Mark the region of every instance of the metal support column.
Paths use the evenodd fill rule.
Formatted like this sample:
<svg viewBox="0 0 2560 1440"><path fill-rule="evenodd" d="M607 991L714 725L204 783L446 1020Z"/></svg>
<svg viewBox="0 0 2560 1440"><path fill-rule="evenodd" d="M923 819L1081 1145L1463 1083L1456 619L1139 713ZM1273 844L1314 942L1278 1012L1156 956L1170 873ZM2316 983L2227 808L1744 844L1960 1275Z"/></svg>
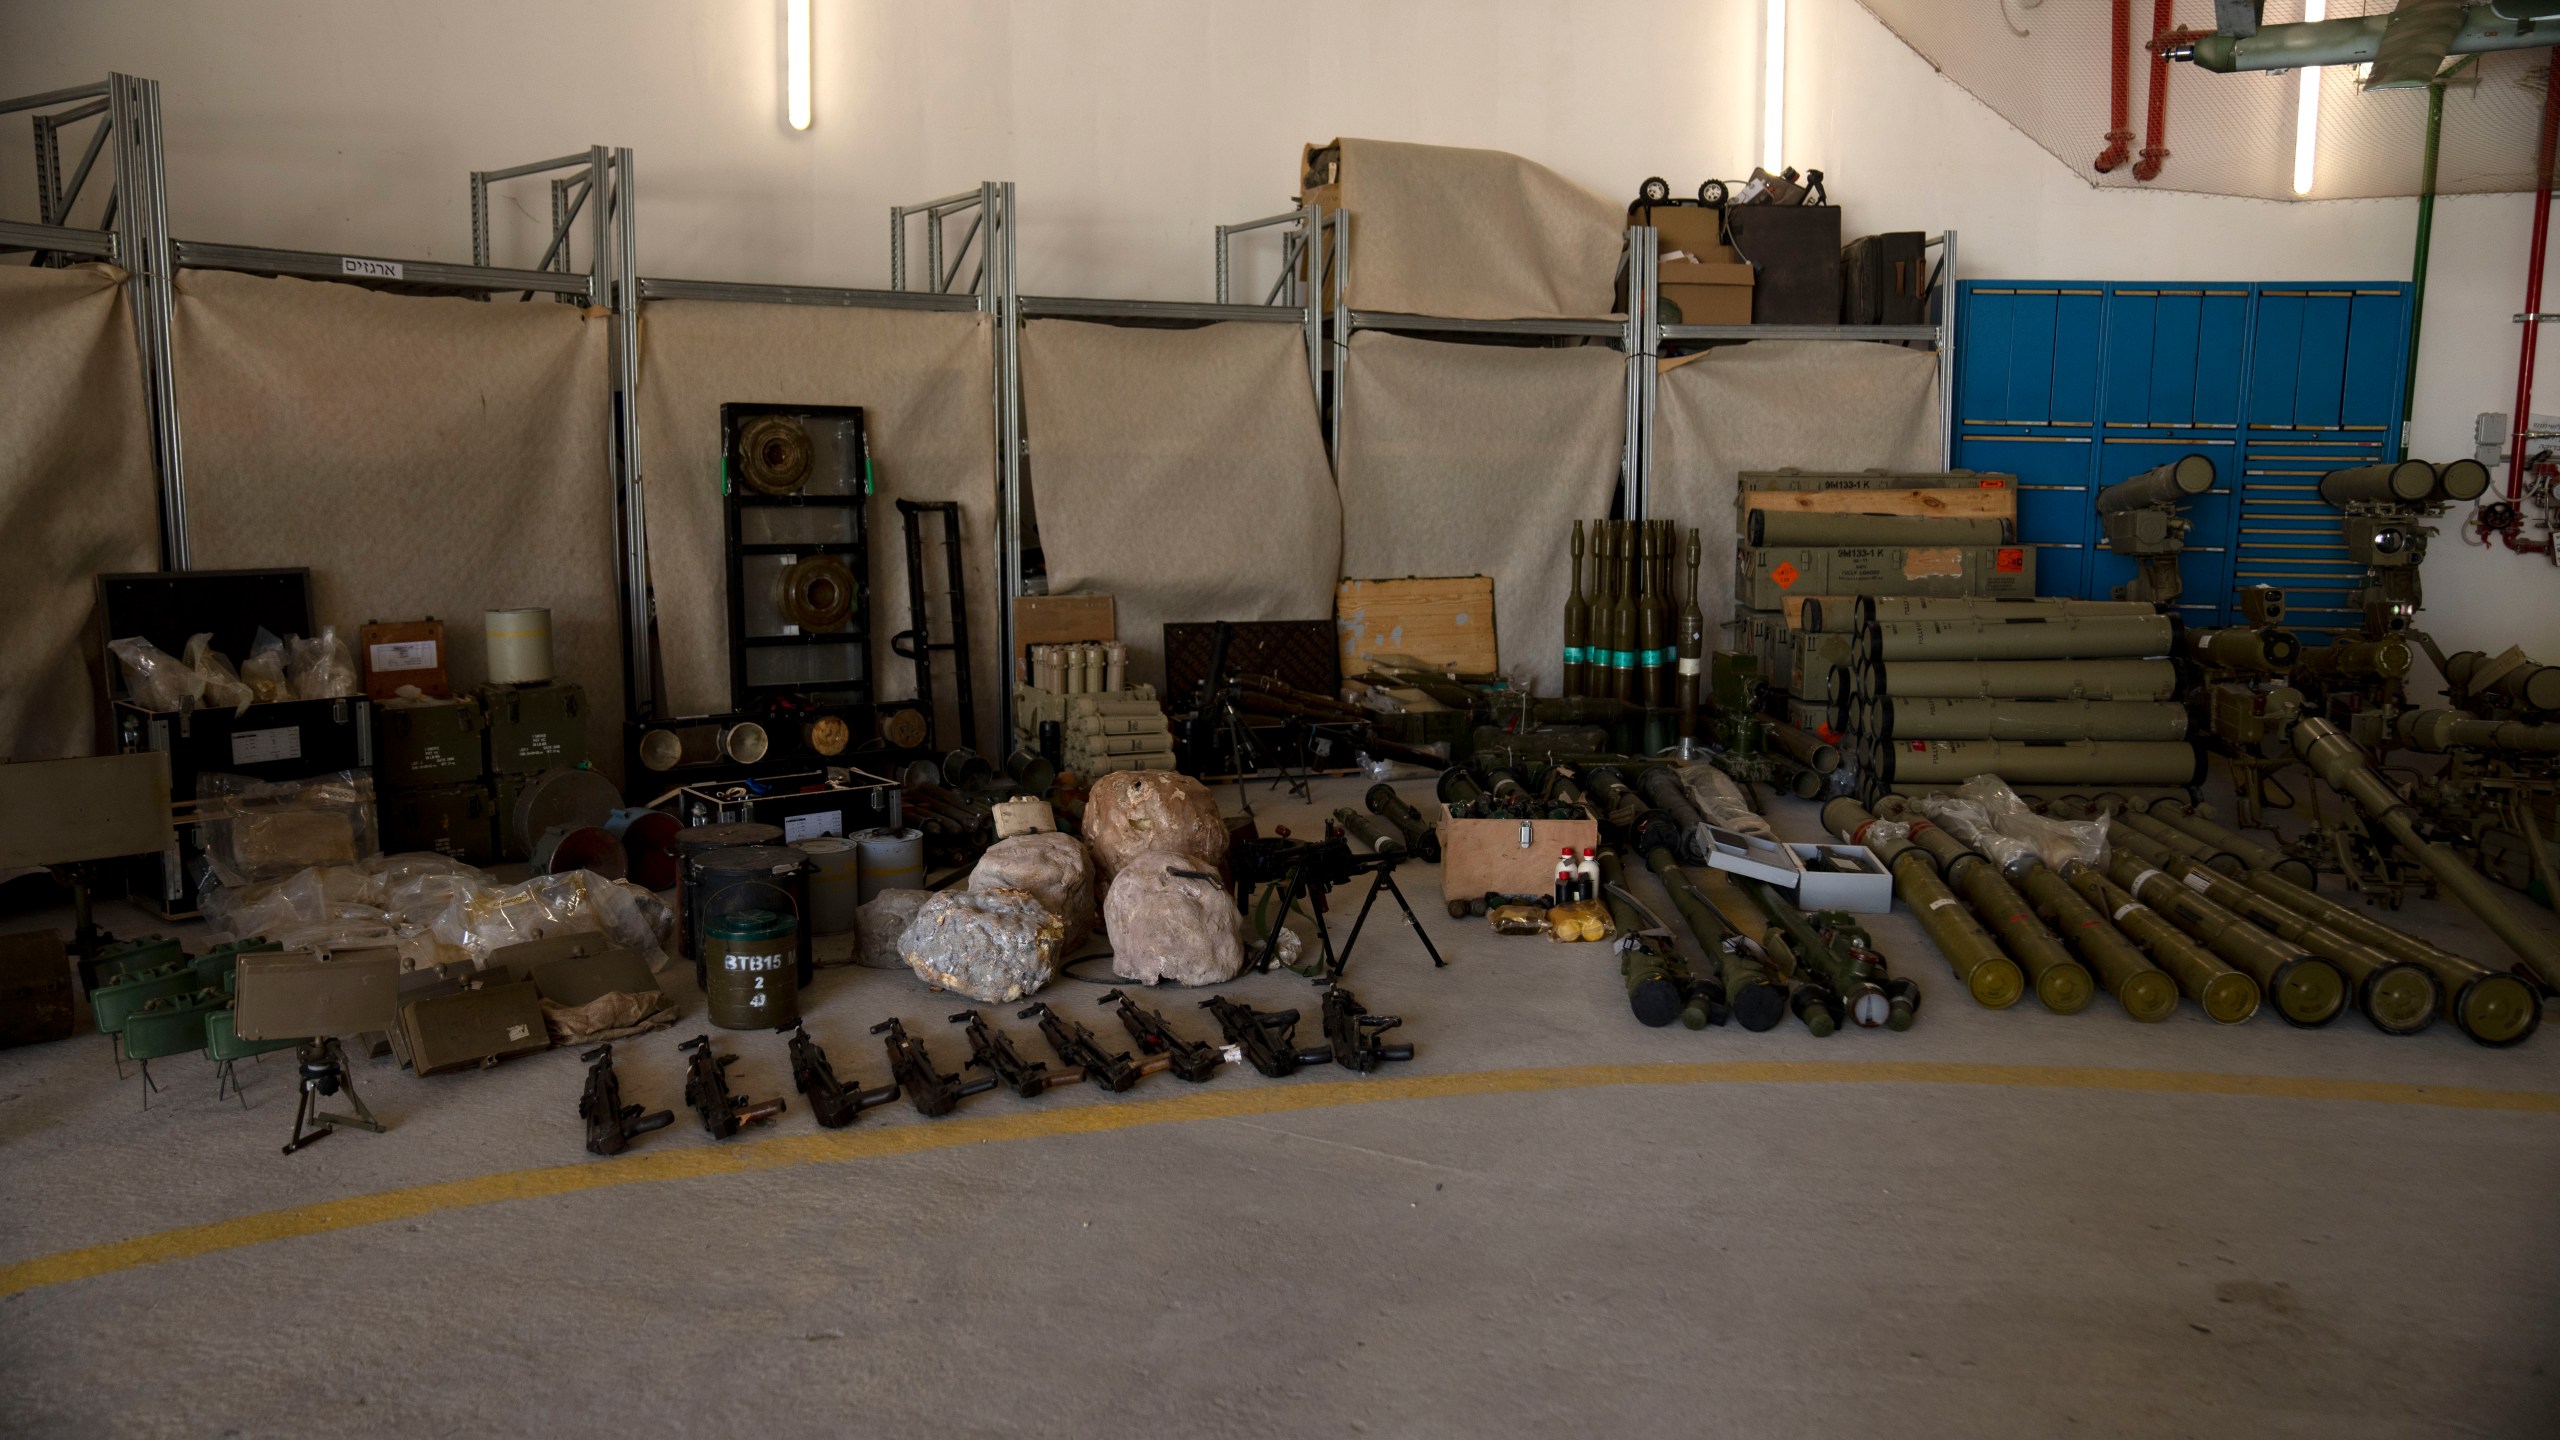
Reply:
<svg viewBox="0 0 2560 1440"><path fill-rule="evenodd" d="M996 316L995 354L996 358L1001 582L997 631L1000 646L998 751L1009 750L1012 745L1016 639L1015 607L1023 586L1022 497L1023 421L1020 361L1021 303L1018 285L1014 182L988 183L983 271Z"/></svg>
<svg viewBox="0 0 2560 1440"><path fill-rule="evenodd" d="M179 571L191 568L182 442L172 354L173 252L167 225L158 90L156 81L115 73L108 78L108 120L115 147L115 226L130 299L153 428L155 464L159 475L163 568Z"/></svg>
<svg viewBox="0 0 2560 1440"><path fill-rule="evenodd" d="M1936 292L1935 344L1939 372L1938 399L1941 435L1941 469L1952 469L1956 444L1956 415L1953 399L1956 386L1957 320L1955 303L1958 253L1957 232L1950 227L1928 242L1940 251Z"/></svg>
<svg viewBox="0 0 2560 1440"><path fill-rule="evenodd" d="M1627 315L1623 344L1627 367L1627 432L1623 470L1627 518L1642 519L1650 516L1655 359L1659 346L1657 231L1651 226L1636 226L1627 230Z"/></svg>
<svg viewBox="0 0 2560 1440"><path fill-rule="evenodd" d="M636 190L632 149L618 146L612 153L614 251L612 300L615 335L617 445L614 450L616 487L622 521L622 575L625 618L627 710L643 720L655 717L655 686L650 645L653 610L646 541L646 494L639 450L637 409L640 374L637 319L640 301L636 255ZM591 187L590 196L602 209L601 190Z"/></svg>
<svg viewBox="0 0 2560 1440"><path fill-rule="evenodd" d="M1347 211L1336 209L1332 218L1331 307L1334 387L1331 406L1329 447L1337 476L1342 462L1343 425L1347 399L1347 358L1351 330L1347 294L1348 267L1350 262ZM1320 230L1316 238L1318 256L1323 255L1323 238ZM1310 305L1317 303L1319 295L1310 294ZM1324 267L1314 266L1314 271L1319 274Z"/></svg>

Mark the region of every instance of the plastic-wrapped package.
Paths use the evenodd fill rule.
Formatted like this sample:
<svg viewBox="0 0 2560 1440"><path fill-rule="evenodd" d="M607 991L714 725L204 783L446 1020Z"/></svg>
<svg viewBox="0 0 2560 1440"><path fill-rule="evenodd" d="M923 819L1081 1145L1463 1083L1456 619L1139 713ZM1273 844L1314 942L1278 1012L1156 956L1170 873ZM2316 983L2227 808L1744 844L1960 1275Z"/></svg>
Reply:
<svg viewBox="0 0 2560 1440"><path fill-rule="evenodd" d="M1113 949L1113 974L1145 985L1167 980L1186 986L1217 985L1237 977L1247 962L1237 914L1218 878L1189 856L1151 850L1134 857L1119 871L1105 905L1105 918Z"/></svg>
<svg viewBox="0 0 2560 1440"><path fill-rule="evenodd" d="M968 884L970 889L1011 888L1031 893L1065 924L1060 953L1071 954L1091 935L1097 918L1092 861L1083 843L1073 836L1049 832L1018 835L989 846L973 869Z"/></svg>
<svg viewBox="0 0 2560 1440"><path fill-rule="evenodd" d="M2045 865L2059 872L2072 862L2104 871L2108 857L2105 820L2073 822L2036 814L1996 775L1979 775L1965 782L1956 793L1981 808L2000 833L2031 845Z"/></svg>
<svg viewBox="0 0 2560 1440"><path fill-rule="evenodd" d="M1488 912L1488 922L1495 933L1506 935L1533 935L1546 933L1547 907L1522 904L1494 906Z"/></svg>
<svg viewBox="0 0 2560 1440"><path fill-rule="evenodd" d="M331 626L324 625L318 635L307 639L296 637L288 642L287 672L294 698L309 700L345 697L358 694L359 680L350 654Z"/></svg>
<svg viewBox="0 0 2560 1440"><path fill-rule="evenodd" d="M197 672L202 686L201 701L207 708L231 706L237 715L255 703L255 692L239 676L227 657L211 649L211 633L194 634L187 644L184 657L186 665Z"/></svg>
<svg viewBox="0 0 2560 1440"><path fill-rule="evenodd" d="M1573 901L1549 908L1545 915L1546 931L1550 939L1566 942L1606 941L1614 936L1615 928L1604 902L1597 899Z"/></svg>
<svg viewBox="0 0 2560 1440"><path fill-rule="evenodd" d="M663 901L634 885L582 872L536 877L515 885L497 885L483 872L435 856L408 854L347 865L315 866L269 882L207 888L202 904L217 929L237 937L264 936L287 945L385 943L401 949L404 970L467 961L482 965L496 948L563 933L597 932L661 970L673 931L673 914Z"/></svg>
<svg viewBox="0 0 2560 1440"><path fill-rule="evenodd" d="M1315 944L1315 916L1305 900L1296 901L1279 921L1280 927L1273 950L1273 965L1311 976L1321 972L1323 962L1319 947ZM1286 887L1275 883L1261 886L1256 892L1240 934L1248 962L1258 961L1266 941L1272 937L1272 926Z"/></svg>
<svg viewBox="0 0 2560 1440"><path fill-rule="evenodd" d="M2014 874L2040 859L2033 845L2004 833L1991 823L1989 814L1980 804L1948 794L1934 794L1922 797L1915 803L1921 814L1993 862L2002 872Z"/></svg>
<svg viewBox="0 0 2560 1440"><path fill-rule="evenodd" d="M1673 773L1683 791L1709 823L1733 832L1765 838L1775 838L1768 821L1751 808L1739 786L1724 772L1705 762L1675 766Z"/></svg>
<svg viewBox="0 0 2560 1440"><path fill-rule="evenodd" d="M897 969L906 965L900 949L905 934L923 905L932 898L933 892L919 889L893 888L878 891L874 899L861 905L856 912L856 963L870 968Z"/></svg>
<svg viewBox="0 0 2560 1440"><path fill-rule="evenodd" d="M219 802L217 813L201 822L201 837L215 880L227 887L287 877L309 867L350 865L377 852L375 806L369 772L345 771L299 780L257 780L220 771L199 775L196 795L200 802Z"/></svg>
<svg viewBox="0 0 2560 1440"><path fill-rule="evenodd" d="M272 703L295 698L286 673L286 649L283 641L261 626L253 638L250 654L240 666L241 679L251 687L257 703Z"/></svg>
<svg viewBox="0 0 2560 1440"><path fill-rule="evenodd" d="M901 941L901 953L911 971L933 988L952 991L984 1003L1008 1003L1037 992L1055 976L1064 924L1028 892L1003 888L946 891L935 895L922 907Z"/></svg>
<svg viewBox="0 0 2560 1440"><path fill-rule="evenodd" d="M178 710L192 707L202 696L206 685L201 674L183 660L169 655L139 636L110 640L107 648L117 657L124 671L128 696L136 703L154 710Z"/></svg>
<svg viewBox="0 0 2560 1440"><path fill-rule="evenodd" d="M1105 889L1122 864L1150 850L1188 856L1212 870L1220 868L1227 848L1227 831L1212 794L1195 778L1168 771L1127 771L1104 776L1093 784L1083 815L1082 830Z"/></svg>
<svg viewBox="0 0 2560 1440"><path fill-rule="evenodd" d="M1880 855L1894 847L1897 842L1908 842L1912 826L1908 822L1879 820L1869 822L1858 831L1858 842Z"/></svg>

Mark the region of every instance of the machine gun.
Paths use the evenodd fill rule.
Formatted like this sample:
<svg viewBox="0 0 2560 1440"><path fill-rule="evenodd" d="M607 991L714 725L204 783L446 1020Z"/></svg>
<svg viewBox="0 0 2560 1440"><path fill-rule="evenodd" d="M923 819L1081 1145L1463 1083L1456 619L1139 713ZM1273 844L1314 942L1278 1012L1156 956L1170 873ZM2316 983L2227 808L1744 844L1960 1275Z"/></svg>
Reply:
<svg viewBox="0 0 2560 1440"><path fill-rule="evenodd" d="M1073 1083L1086 1077L1083 1069L1074 1066L1053 1070L1045 1063L1022 1058L1009 1036L987 1024L981 1012L972 1008L949 1017L950 1023L967 1026L966 1036L973 1052L967 1066L985 1070L1023 1099L1034 1099L1052 1088Z"/></svg>
<svg viewBox="0 0 2560 1440"><path fill-rule="evenodd" d="M963 1084L957 1074L938 1072L924 1042L906 1032L900 1019L893 1017L872 1027L870 1033L884 1036L884 1048L898 1087L920 1113L931 1119L952 1113L962 1098L996 1089L1002 1079L992 1075Z"/></svg>
<svg viewBox="0 0 2560 1440"><path fill-rule="evenodd" d="M1324 980L1337 979L1347 966L1361 929L1381 890L1388 892L1437 968L1446 964L1393 879L1394 869L1410 857L1400 850L1358 856L1339 836L1320 841L1293 841L1283 825L1274 837L1241 840L1230 847L1227 857L1240 913L1250 913L1253 893L1265 883L1281 886L1281 897L1252 968L1267 971L1275 958L1286 917L1303 897L1317 920ZM1372 880L1350 933L1337 952L1326 919L1330 891L1365 874Z"/></svg>
<svg viewBox="0 0 2560 1440"><path fill-rule="evenodd" d="M1360 1073L1372 1072L1388 1062L1411 1061L1416 1051L1411 1043L1385 1044L1382 1038L1385 1032L1402 1026L1401 1017L1368 1013L1352 993L1336 985L1325 996L1323 1019L1333 1059L1342 1066Z"/></svg>
<svg viewBox="0 0 2560 1440"><path fill-rule="evenodd" d="M2164 607L2174 604L2183 589L2180 564L2184 536L2191 526L2178 507L2184 502L2211 489L2217 475L2212 460L2201 454L2190 454L2100 490L2095 502L2106 546L2112 553L2132 559L2138 567L2134 580L2112 589L2113 599L2152 602Z"/></svg>
<svg viewBox="0 0 2560 1440"><path fill-rule="evenodd" d="M1100 1005L1118 1005L1117 1015L1144 1055L1167 1057L1173 1074L1184 1081L1196 1083L1208 1080L1229 1057L1220 1046L1183 1039L1172 1031L1161 1013L1144 1008L1115 988L1100 998Z"/></svg>
<svg viewBox="0 0 2560 1440"><path fill-rule="evenodd" d="M679 1048L689 1056L685 1098L698 1114L707 1133L717 1140L730 1138L746 1125L780 1115L788 1108L783 1098L751 1103L744 1095L729 1093L725 1071L738 1057L716 1053L707 1034L682 1043Z"/></svg>
<svg viewBox="0 0 2560 1440"><path fill-rule="evenodd" d="M1138 1062L1125 1052L1108 1051L1089 1027L1062 1016L1045 1003L1037 1002L1018 1012L1017 1018L1037 1020L1042 1033L1063 1063L1080 1068L1084 1078L1111 1093L1122 1093L1133 1087L1142 1077L1171 1067L1169 1057Z"/></svg>
<svg viewBox="0 0 2560 1440"><path fill-rule="evenodd" d="M578 1111L587 1126L586 1148L592 1153L607 1156L622 1153L634 1137L672 1125L674 1117L670 1109L643 1114L643 1106L622 1102L610 1044L605 1044L580 1056L589 1067Z"/></svg>
<svg viewBox="0 0 2560 1440"><path fill-rule="evenodd" d="M1298 1010L1259 1011L1244 1003L1213 996L1199 1003L1212 1012L1229 1044L1237 1048L1248 1063L1268 1078L1285 1078L1303 1065L1324 1064L1334 1057L1330 1046L1301 1049L1294 1046L1294 1029L1301 1017Z"/></svg>
<svg viewBox="0 0 2560 1440"><path fill-rule="evenodd" d="M841 1128L852 1123L864 1109L894 1101L901 1093L896 1083L868 1091L846 1086L834 1071L823 1049L806 1034L805 1022L795 1027L788 1045L795 1085L808 1099L819 1123L825 1128Z"/></svg>
<svg viewBox="0 0 2560 1440"><path fill-rule="evenodd" d="M337 1124L351 1125L379 1134L385 1131L356 1091L341 1042L337 1037L327 1037L304 1044L298 1054L300 1089L292 1137L281 1151L288 1156L333 1133ZM349 1115L316 1112L318 1100L342 1092L357 1113Z"/></svg>

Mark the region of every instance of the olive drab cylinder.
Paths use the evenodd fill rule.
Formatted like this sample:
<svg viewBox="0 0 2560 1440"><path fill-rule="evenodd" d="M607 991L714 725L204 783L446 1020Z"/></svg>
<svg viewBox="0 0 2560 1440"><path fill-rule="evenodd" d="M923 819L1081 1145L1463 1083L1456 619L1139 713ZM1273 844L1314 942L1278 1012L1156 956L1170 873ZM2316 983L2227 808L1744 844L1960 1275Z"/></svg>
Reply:
<svg viewBox="0 0 2560 1440"><path fill-rule="evenodd" d="M2436 470L2424 461L2410 460L2331 470L2322 476L2317 487L2320 499L2335 507L2357 502L2405 505L2423 502L2437 486Z"/></svg>
<svg viewBox="0 0 2560 1440"><path fill-rule="evenodd" d="M1857 648L1869 661L2108 659L2166 656L2174 651L2177 624L2167 616L2101 615L2026 619L1927 619L1881 622L1865 627Z"/></svg>
<svg viewBox="0 0 2560 1440"><path fill-rule="evenodd" d="M2250 866L2239 853L2225 849L2203 837L2171 825L2165 820L2136 807L2129 806L2114 818L2116 823L2126 826L2173 855L2196 861L2225 875L2237 876L2245 874Z"/></svg>
<svg viewBox="0 0 2560 1440"><path fill-rule="evenodd" d="M1951 698L1885 696L1875 700L1873 731L1900 740L1967 739L2033 741L2073 740L2182 741L2189 735L2190 716L2186 707L2165 702Z"/></svg>
<svg viewBox="0 0 2560 1440"><path fill-rule="evenodd" d="M2296 723L2291 738L2295 754L2330 787L2353 801L2368 817L2385 828L2436 879L2522 958L2546 987L2560 990L2560 944L2551 928L2536 925L2515 914L2490 883L2445 846L2419 834L2414 813L2371 768L2360 749L2326 720L2307 716Z"/></svg>
<svg viewBox="0 0 2560 1440"><path fill-rule="evenodd" d="M1844 513L1817 513L1753 508L1746 513L1745 542L1753 546L1806 547L1929 546L1999 546L2014 542L2014 526L2008 519L1985 517L1948 518Z"/></svg>
<svg viewBox="0 0 2560 1440"><path fill-rule="evenodd" d="M767 910L733 911L705 922L708 1014L712 1024L727 1030L785 1029L799 1020L797 962L797 924L791 916Z"/></svg>
<svg viewBox="0 0 2560 1440"><path fill-rule="evenodd" d="M1698 530L1691 530L1686 550L1687 587L1676 635L1676 673L1674 702L1679 718L1679 733L1684 736L1696 735L1699 724L1699 693L1702 682L1706 647L1706 624L1699 600L1700 567L1702 559L1702 541Z"/></svg>
<svg viewBox="0 0 2560 1440"><path fill-rule="evenodd" d="M2221 962L2183 931L2094 868L2079 865L2067 878L2075 889L2148 954L2151 960L2217 1023L2240 1023L2257 1012L2262 998L2256 982Z"/></svg>
<svg viewBox="0 0 2560 1440"><path fill-rule="evenodd" d="M1637 670L1641 703L1652 709L1668 704L1668 612L1659 579L1660 526L1652 522L1642 522L1639 533L1641 590L1638 611Z"/></svg>
<svg viewBox="0 0 2560 1440"><path fill-rule="evenodd" d="M2387 636L2376 639L2348 640L2301 650L2295 669L2311 675L2339 675L2396 678L2408 676L2414 665L2414 649L2401 636Z"/></svg>
<svg viewBox="0 0 2560 1440"><path fill-rule="evenodd" d="M1404 835L1394 827L1381 824L1370 816L1346 807L1336 807L1332 817L1345 833L1373 854L1399 854L1407 851Z"/></svg>
<svg viewBox="0 0 2560 1440"><path fill-rule="evenodd" d="M2099 490L2094 506L2101 515L2124 510L2176 504L2211 490L2217 472L2211 460L2202 454L2189 454Z"/></svg>
<svg viewBox="0 0 2560 1440"><path fill-rule="evenodd" d="M1610 625L1611 655L1611 695L1623 703L1639 703L1641 699L1636 670L1639 627L1636 570L1636 539L1632 522L1612 522L1614 575Z"/></svg>
<svg viewBox="0 0 2560 1440"><path fill-rule="evenodd" d="M2065 939L2095 977L2133 1020L2149 1023L2165 1020L2175 1010L2178 994L2174 981L2156 967L2058 873L2036 861L2014 877L2044 917Z"/></svg>
<svg viewBox="0 0 2560 1440"><path fill-rule="evenodd" d="M1890 868L1902 854L1919 853L1935 874L1938 861L1901 834L1880 834L1873 829L1880 821L1853 796L1840 796L1827 802L1820 813L1821 822L1830 833L1846 842L1865 846L1876 853L1879 860Z"/></svg>
<svg viewBox="0 0 2560 1440"><path fill-rule="evenodd" d="M1734 1020L1748 1030L1762 1033L1778 1026L1787 1012L1787 992L1777 973L1757 955L1735 941L1745 938L1717 911L1668 849L1658 848L1647 853L1648 865L1656 874L1703 952L1717 964L1727 1005Z"/></svg>
<svg viewBox="0 0 2560 1440"><path fill-rule="evenodd" d="M1956 785L1982 774L1998 775L2014 785L2095 783L2186 787L2201 782L2205 752L2184 742L2040 742L1968 740L1964 741L1918 741L1881 746L1878 756L1878 779L1884 783Z"/></svg>
<svg viewBox="0 0 2560 1440"><path fill-rule="evenodd" d="M2256 981L2267 1003L2289 1024L2306 1029L2328 1024L2345 1008L2348 998L2346 982L2333 964L2271 934L2201 896L2160 869L2132 843L2122 839L2122 827L2111 827L2110 877L2131 894L2160 911L2235 968Z"/></svg>
<svg viewBox="0 0 2560 1440"><path fill-rule="evenodd" d="M1985 1008L2004 1009L2014 1005L2026 991L2022 969L2002 951L1996 939L1955 896L1938 873L1930 855L1906 842L1889 863L1897 892L1974 1000Z"/></svg>
<svg viewBox="0 0 2560 1440"><path fill-rule="evenodd" d="M2067 699L2161 702L2170 700L2180 692L2178 665L2169 659L2112 659L2104 660L1961 660L1915 661L1872 665L1865 673L1865 686L1872 694L1916 698Z"/></svg>
<svg viewBox="0 0 2560 1440"><path fill-rule="evenodd" d="M1586 663L1590 632L1591 604L1584 592L1584 523L1578 520L1573 523L1570 542L1571 586L1564 613L1563 690L1566 697L1580 697L1589 694Z"/></svg>
<svg viewBox="0 0 2560 1440"><path fill-rule="evenodd" d="M2560 710L2560 667L2526 661L2512 666L2483 683L2476 678L2496 662L2480 651L2461 651L2447 657L2445 675L2457 692L2463 695L2493 694L2506 697L2536 711Z"/></svg>
<svg viewBox="0 0 2560 1440"><path fill-rule="evenodd" d="M2303 648L2297 635L2281 628L2233 628L2190 632L2186 637L2187 653L2201 665L2217 669L2270 674L2288 673L2295 665Z"/></svg>
<svg viewBox="0 0 2560 1440"><path fill-rule="evenodd" d="M1769 720L1765 727L1772 744L1780 751L1817 776L1830 774L1842 764L1840 752L1836 747L1784 721Z"/></svg>
<svg viewBox="0 0 2560 1440"><path fill-rule="evenodd" d="M2460 458L2435 467L2435 484L2428 497L2430 503L2457 503L2476 499L2488 489L2491 479L2488 468L2476 459Z"/></svg>
<svg viewBox="0 0 2560 1440"><path fill-rule="evenodd" d="M2307 889L2316 888L2316 873L2306 861L2284 854L2213 821L2182 800L2165 798L2153 801L2147 811L2153 818L2238 858L2246 869L2272 871Z"/></svg>
<svg viewBox="0 0 2560 1440"><path fill-rule="evenodd" d="M1970 904L1977 918L1998 936L2004 948L2026 974L2040 1003L2055 1014L2077 1014L2093 1001L2096 986L2086 969L2078 963L1995 865L1948 832L1891 802L1885 802L1886 817L1909 821L1911 841L1933 857L1946 880Z"/></svg>
<svg viewBox="0 0 2560 1440"><path fill-rule="evenodd" d="M1966 619L1993 620L2021 617L2104 616L2153 616L2159 612L2152 602L2053 598L1952 597L1859 595L1845 600L1858 623L1889 623L1905 621ZM1837 626L1837 619L1826 623Z"/></svg>
<svg viewBox="0 0 2560 1440"><path fill-rule="evenodd" d="M2397 731L2404 746L2434 754L2456 749L2496 750L2522 754L2560 754L2560 723L2531 723L2482 720L2458 711L2431 709L2402 712L2397 719Z"/></svg>

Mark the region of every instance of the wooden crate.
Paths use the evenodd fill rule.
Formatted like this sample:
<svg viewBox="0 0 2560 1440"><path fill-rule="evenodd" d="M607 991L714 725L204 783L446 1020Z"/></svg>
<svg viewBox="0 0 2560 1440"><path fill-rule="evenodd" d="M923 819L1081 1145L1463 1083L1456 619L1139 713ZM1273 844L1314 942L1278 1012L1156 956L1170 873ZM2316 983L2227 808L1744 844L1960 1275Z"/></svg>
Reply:
<svg viewBox="0 0 2560 1440"><path fill-rule="evenodd" d="M1423 664L1476 674L1495 673L1499 666L1492 579L1483 576L1377 580L1345 579L1338 586L1336 619L1341 639L1341 668L1344 675L1358 673L1375 656L1408 657Z"/></svg>
<svg viewBox="0 0 2560 1440"><path fill-rule="evenodd" d="M1458 819L1449 817L1443 805L1437 827L1442 847L1441 875L1444 901L1479 899L1486 894L1548 894L1553 892L1560 851L1569 846L1576 855L1599 846L1598 824L1593 820Z"/></svg>
<svg viewBox="0 0 2560 1440"><path fill-rule="evenodd" d="M2016 490L2012 486L1987 484L1971 488L1914 488L1843 490L1749 490L1741 493L1741 509L1802 513L1883 515L1940 518L2016 518Z"/></svg>

